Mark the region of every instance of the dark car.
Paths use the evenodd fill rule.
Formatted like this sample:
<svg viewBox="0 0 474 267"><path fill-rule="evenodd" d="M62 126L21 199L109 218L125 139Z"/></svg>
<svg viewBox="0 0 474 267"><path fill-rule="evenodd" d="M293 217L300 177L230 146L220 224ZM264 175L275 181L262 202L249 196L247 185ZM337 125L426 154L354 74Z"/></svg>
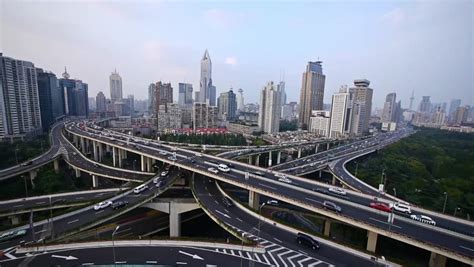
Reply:
<svg viewBox="0 0 474 267"><path fill-rule="evenodd" d="M232 201L232 200L227 197L224 196L222 199L223 202L225 206L229 207L233 207L234 205Z"/></svg>
<svg viewBox="0 0 474 267"><path fill-rule="evenodd" d="M258 171L253 172L254 174L259 176L264 177L266 176L264 172Z"/></svg>
<svg viewBox="0 0 474 267"><path fill-rule="evenodd" d="M112 204L112 209L114 209L114 210L122 208L128 205L128 201L118 201Z"/></svg>
<svg viewBox="0 0 474 267"><path fill-rule="evenodd" d="M298 243L304 245L313 249L314 250L319 249L320 247L320 245L318 241L307 235L302 233L298 233L296 239Z"/></svg>
<svg viewBox="0 0 474 267"><path fill-rule="evenodd" d="M341 212L341 207L332 202L328 201L324 201L323 203L323 207L324 209L328 209L336 212L339 213Z"/></svg>

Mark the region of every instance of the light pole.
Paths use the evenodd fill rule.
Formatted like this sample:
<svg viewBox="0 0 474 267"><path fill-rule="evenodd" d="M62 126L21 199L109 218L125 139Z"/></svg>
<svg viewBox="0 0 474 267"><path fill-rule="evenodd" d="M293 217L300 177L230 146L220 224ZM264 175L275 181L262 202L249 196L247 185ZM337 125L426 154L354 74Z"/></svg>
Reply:
<svg viewBox="0 0 474 267"><path fill-rule="evenodd" d="M15 153L16 165L18 165L18 160L17 153L19 149L18 150L18 145L17 145L14 151L15 151Z"/></svg>
<svg viewBox="0 0 474 267"><path fill-rule="evenodd" d="M54 234L53 229L52 210L52 203L51 194L49 197L50 212L50 216L51 232L51 233L52 238Z"/></svg>
<svg viewBox="0 0 474 267"><path fill-rule="evenodd" d="M356 164L355 175L357 178L358 167L358 163L359 162L355 161Z"/></svg>
<svg viewBox="0 0 474 267"><path fill-rule="evenodd" d="M443 194L445 197L443 206L443 210L442 212L444 215L445 211L445 210L447 202L448 193L446 192L443 193Z"/></svg>
<svg viewBox="0 0 474 267"><path fill-rule="evenodd" d="M118 225L115 229L112 234L112 239L113 255L113 263L115 267L116 258L115 253L114 240L114 236L119 228L120 228L120 225Z"/></svg>
<svg viewBox="0 0 474 267"><path fill-rule="evenodd" d="M393 189L394 193L395 198L397 195L395 186Z"/></svg>
<svg viewBox="0 0 474 267"><path fill-rule="evenodd" d="M454 215L452 216L456 216L456 213L459 212L460 212L461 208L460 207L456 207L454 211Z"/></svg>

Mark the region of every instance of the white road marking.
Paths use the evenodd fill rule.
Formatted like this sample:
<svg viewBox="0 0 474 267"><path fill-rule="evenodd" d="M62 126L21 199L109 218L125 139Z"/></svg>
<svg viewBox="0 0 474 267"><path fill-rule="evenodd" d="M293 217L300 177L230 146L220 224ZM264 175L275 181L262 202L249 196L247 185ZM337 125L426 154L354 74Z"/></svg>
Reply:
<svg viewBox="0 0 474 267"><path fill-rule="evenodd" d="M370 217L369 218L369 219L375 221L388 225L389 223L385 221L383 221ZM391 223L391 227L395 227L401 229L402 227L392 224Z"/></svg>
<svg viewBox="0 0 474 267"><path fill-rule="evenodd" d="M17 258L9 253L5 253L4 256L8 257L10 259L15 259Z"/></svg>
<svg viewBox="0 0 474 267"><path fill-rule="evenodd" d="M307 200L312 201L317 203L321 203L319 204L323 203L314 199L308 198L304 198Z"/></svg>
<svg viewBox="0 0 474 267"><path fill-rule="evenodd" d="M18 204L20 205L16 205L12 206L15 208L16 207L22 207L24 205L22 204Z"/></svg>
<svg viewBox="0 0 474 267"><path fill-rule="evenodd" d="M217 210L215 210L216 212L222 215L227 218L232 218L230 216Z"/></svg>
<svg viewBox="0 0 474 267"><path fill-rule="evenodd" d="M243 220L237 217L236 219L241 222L243 222Z"/></svg>
<svg viewBox="0 0 474 267"><path fill-rule="evenodd" d="M304 251L300 250L297 251L305 255L309 255Z"/></svg>
<svg viewBox="0 0 474 267"><path fill-rule="evenodd" d="M246 252L248 259L252 259L251 254L248 252Z"/></svg>
<svg viewBox="0 0 474 267"><path fill-rule="evenodd" d="M308 266L309 267L315 266L321 263L324 263L322 261L318 261L314 263L313 263Z"/></svg>
<svg viewBox="0 0 474 267"><path fill-rule="evenodd" d="M37 234L42 233L48 231L46 229L42 230L34 233Z"/></svg>
<svg viewBox="0 0 474 267"><path fill-rule="evenodd" d="M89 266L94 265L94 263L83 263L82 266Z"/></svg>
<svg viewBox="0 0 474 267"><path fill-rule="evenodd" d="M123 230L119 231L118 230L116 234L119 234L124 232L129 231L133 228L130 227Z"/></svg>
<svg viewBox="0 0 474 267"><path fill-rule="evenodd" d="M304 266L302 263L306 261L311 260L311 258L307 257L301 260L297 261L297 264L301 266Z"/></svg>
<svg viewBox="0 0 474 267"><path fill-rule="evenodd" d="M36 204L45 204L47 202L44 201L40 201L42 202L36 202Z"/></svg>
<svg viewBox="0 0 474 267"><path fill-rule="evenodd" d="M296 267L292 260L301 256L303 255L296 253L294 253L296 254L287 258L287 259L290 263L292 266L292 267Z"/></svg>
<svg viewBox="0 0 474 267"><path fill-rule="evenodd" d="M265 255L266 254L262 254L262 258L264 259L267 264L271 264L270 263Z"/></svg>
<svg viewBox="0 0 474 267"><path fill-rule="evenodd" d="M74 199L84 199L84 197L77 197Z"/></svg>
<svg viewBox="0 0 474 267"><path fill-rule="evenodd" d="M278 242L283 243L282 241L276 238L272 238Z"/></svg>
<svg viewBox="0 0 474 267"><path fill-rule="evenodd" d="M67 222L67 224L71 224L79 221L79 219L78 219L71 221Z"/></svg>
<svg viewBox="0 0 474 267"><path fill-rule="evenodd" d="M229 251L231 252L231 254L235 256L234 250Z"/></svg>
<svg viewBox="0 0 474 267"><path fill-rule="evenodd" d="M157 264L157 261L146 261L147 264Z"/></svg>
<svg viewBox="0 0 474 267"><path fill-rule="evenodd" d="M269 188L273 190L278 190L276 188L271 186L259 183L260 186L261 184L261 186Z"/></svg>
<svg viewBox="0 0 474 267"><path fill-rule="evenodd" d="M176 264L181 265L187 265L187 262L176 262Z"/></svg>
<svg viewBox="0 0 474 267"><path fill-rule="evenodd" d="M116 261L115 264L124 264L127 262L125 261Z"/></svg>
<svg viewBox="0 0 474 267"><path fill-rule="evenodd" d="M262 262L259 257L257 253L254 253L255 257L256 258L258 262Z"/></svg>
<svg viewBox="0 0 474 267"><path fill-rule="evenodd" d="M459 247L467 250L474 251L474 249L463 246L459 246Z"/></svg>
<svg viewBox="0 0 474 267"><path fill-rule="evenodd" d="M106 210L101 210L97 212L95 212L96 215L101 213L105 211Z"/></svg>
<svg viewBox="0 0 474 267"><path fill-rule="evenodd" d="M282 261L285 267L289 266L285 263L285 262L283 258L284 255L291 253L293 253L293 251L289 250L286 251L282 253L278 254L277 253L278 258Z"/></svg>

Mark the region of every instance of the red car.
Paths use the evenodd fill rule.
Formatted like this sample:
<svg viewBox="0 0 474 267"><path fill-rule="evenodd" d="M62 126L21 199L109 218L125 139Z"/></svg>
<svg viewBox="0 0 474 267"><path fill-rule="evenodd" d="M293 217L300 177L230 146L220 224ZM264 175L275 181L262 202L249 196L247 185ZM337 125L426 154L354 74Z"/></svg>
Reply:
<svg viewBox="0 0 474 267"><path fill-rule="evenodd" d="M371 204L370 202L370 207L383 211L387 212L391 212L391 209L389 205L384 203L378 202L372 202Z"/></svg>

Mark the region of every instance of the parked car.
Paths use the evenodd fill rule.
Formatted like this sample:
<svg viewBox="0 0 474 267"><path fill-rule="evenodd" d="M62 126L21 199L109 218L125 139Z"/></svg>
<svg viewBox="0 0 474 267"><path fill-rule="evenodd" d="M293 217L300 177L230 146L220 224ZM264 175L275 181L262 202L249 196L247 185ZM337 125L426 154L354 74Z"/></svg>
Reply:
<svg viewBox="0 0 474 267"><path fill-rule="evenodd" d="M324 209L332 210L333 211L339 213L342 211L341 207L332 202L328 201L324 201L323 204L322 203Z"/></svg>
<svg viewBox="0 0 474 267"><path fill-rule="evenodd" d="M299 244L304 245L313 249L314 250L321 248L319 242L314 239L310 236L302 233L298 233L296 239L296 240Z"/></svg>
<svg viewBox="0 0 474 267"><path fill-rule="evenodd" d="M207 171L214 173L214 174L218 174L220 172L218 170L212 167L211 167L207 169L209 170Z"/></svg>
<svg viewBox="0 0 474 267"><path fill-rule="evenodd" d="M137 194L138 194L147 189L148 189L148 185L141 184L143 185L138 186L135 188L134 189L134 193Z"/></svg>
<svg viewBox="0 0 474 267"><path fill-rule="evenodd" d="M229 172L230 170L230 169L227 165L223 164L219 164L218 166L218 170L219 170L223 172Z"/></svg>
<svg viewBox="0 0 474 267"><path fill-rule="evenodd" d="M344 189L337 187L329 187L328 191L335 194L342 195L346 195L346 191Z"/></svg>
<svg viewBox="0 0 474 267"><path fill-rule="evenodd" d="M100 210L108 207L112 205L113 204L112 201L105 201L101 202L97 204L94 206L94 210Z"/></svg>
<svg viewBox="0 0 474 267"><path fill-rule="evenodd" d="M112 209L114 209L114 210L122 208L128 205L128 201L118 201L112 204Z"/></svg>
<svg viewBox="0 0 474 267"><path fill-rule="evenodd" d="M394 211L395 211L407 214L411 214L411 208L408 204L400 203L395 203L393 206Z"/></svg>
<svg viewBox="0 0 474 267"><path fill-rule="evenodd" d="M372 202L371 204L370 202L370 207L372 207L372 208L387 212L391 212L392 210L388 204L380 202Z"/></svg>
<svg viewBox="0 0 474 267"><path fill-rule="evenodd" d="M436 224L436 222L431 218L427 216L423 215L411 215L410 218L417 221L435 226Z"/></svg>

